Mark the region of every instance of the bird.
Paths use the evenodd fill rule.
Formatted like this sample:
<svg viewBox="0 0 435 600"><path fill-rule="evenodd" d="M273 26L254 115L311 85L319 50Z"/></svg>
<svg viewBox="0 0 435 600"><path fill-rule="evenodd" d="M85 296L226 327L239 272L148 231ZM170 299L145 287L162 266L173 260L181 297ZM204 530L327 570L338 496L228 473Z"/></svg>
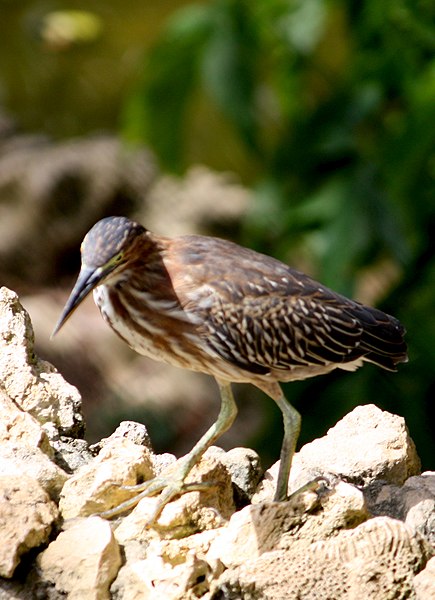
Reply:
<svg viewBox="0 0 435 600"><path fill-rule="evenodd" d="M257 387L275 401L282 413L284 432L274 501L285 501L288 497L288 480L301 425L301 415L285 397L280 383L304 379L337 370L354 371L365 363L372 363L388 371L397 371L397 364L408 362L405 329L395 317L341 295L276 259L220 238L197 235L184 235L170 238L153 233L139 223L124 216L113 216L99 220L87 233L81 245L81 268L75 284L53 331L54 336L91 291L103 318L120 338L139 354L179 367L207 374L215 378L220 391L221 403L217 419L186 456L179 459L176 472L167 477L157 477L134 487L136 492L132 499L102 514L109 518L135 505L142 497L160 494L151 522L155 521L166 504L178 496L194 489L203 489L204 484L187 483L186 478L205 452L233 423L238 412L231 387L232 383L248 383Z"/></svg>

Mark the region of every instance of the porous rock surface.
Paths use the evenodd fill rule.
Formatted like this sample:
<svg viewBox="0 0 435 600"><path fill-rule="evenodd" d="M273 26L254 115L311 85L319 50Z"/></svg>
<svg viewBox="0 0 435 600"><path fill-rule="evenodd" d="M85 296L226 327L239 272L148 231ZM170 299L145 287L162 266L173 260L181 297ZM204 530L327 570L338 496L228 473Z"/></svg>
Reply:
<svg viewBox="0 0 435 600"><path fill-rule="evenodd" d="M0 387L17 406L37 419L49 435L55 430L63 435L78 436L83 428L83 420L80 410L81 399L77 389L67 383L56 369L49 362L39 359L34 352L34 337L29 315L20 304L17 295L3 286L0 291Z"/></svg>
<svg viewBox="0 0 435 600"><path fill-rule="evenodd" d="M69 598L77 600L94 600L109 598L109 589L112 582L115 578L122 563L120 549L114 538L109 522L97 517L90 517L84 520L79 519L68 528L60 533L57 537L37 558L37 567L40 572L41 580L48 582L54 586L57 592L65 595Z"/></svg>
<svg viewBox="0 0 435 600"><path fill-rule="evenodd" d="M280 504L272 501L277 465L262 477L258 456L250 449L223 450L211 447L190 475L188 480L207 484L203 491L193 491L169 503L153 527L145 526L158 498L144 498L128 513L107 521L94 514L120 503L128 493L121 485L138 483L154 476L168 475L177 465L175 457L154 455L144 426L125 422L108 438L89 448L81 438L80 397L52 366L34 356L32 327L29 318L13 291L0 289L0 364L5 377L0 382L1 421L0 426L0 600L56 599L173 600L256 600L380 598L425 600L434 596L434 537L435 473L420 474L419 458L402 419L370 405L358 407L320 439L303 447L296 457L291 486L305 483L318 474L326 478ZM371 442L367 452L361 453L361 430Z"/></svg>

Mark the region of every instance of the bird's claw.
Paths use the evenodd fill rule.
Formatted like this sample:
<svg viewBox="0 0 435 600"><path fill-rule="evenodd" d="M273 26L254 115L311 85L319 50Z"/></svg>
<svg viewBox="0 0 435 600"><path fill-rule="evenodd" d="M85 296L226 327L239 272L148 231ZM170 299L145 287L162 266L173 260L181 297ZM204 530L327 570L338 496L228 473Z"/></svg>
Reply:
<svg viewBox="0 0 435 600"><path fill-rule="evenodd" d="M327 490L333 487L333 480L331 476L325 475L320 475L315 477L289 494L287 499L289 502L304 492L311 491L317 494L318 496L323 494Z"/></svg>
<svg viewBox="0 0 435 600"><path fill-rule="evenodd" d="M136 492L131 498L108 510L99 513L98 516L106 519L110 519L118 515L133 509L143 498L152 497L160 493L162 493L156 504L156 506L146 524L148 526L152 525L157 520L165 506L172 500L186 493L193 491L205 491L216 485L212 482L191 482L187 483L181 479L173 478L156 477L152 479L137 485L127 486L120 486L125 490Z"/></svg>

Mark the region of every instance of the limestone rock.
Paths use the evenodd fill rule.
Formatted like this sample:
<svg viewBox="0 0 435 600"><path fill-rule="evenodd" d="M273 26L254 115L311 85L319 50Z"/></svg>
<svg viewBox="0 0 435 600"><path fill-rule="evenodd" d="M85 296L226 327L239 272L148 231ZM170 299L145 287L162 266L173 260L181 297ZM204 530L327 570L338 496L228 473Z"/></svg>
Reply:
<svg viewBox="0 0 435 600"><path fill-rule="evenodd" d="M35 418L19 409L13 401L0 389L0 475L17 476L24 474L38 481L44 490L48 492L53 499L57 498L61 488L68 475L51 460L54 454L45 431Z"/></svg>
<svg viewBox="0 0 435 600"><path fill-rule="evenodd" d="M209 530L183 538L163 540L154 538L140 554L133 555L125 548L127 560L111 588L112 600L130 600L134 598L157 600L187 600L202 597L210 587L212 578L216 575L204 558L211 542L216 534L216 530Z"/></svg>
<svg viewBox="0 0 435 600"><path fill-rule="evenodd" d="M121 487L135 485L141 481L150 479L154 474L149 450L143 446L138 445L125 438L114 438L111 443L105 445L97 457L82 467L66 482L62 491L59 506L64 519L80 516L86 516L110 509L131 497L132 492Z"/></svg>
<svg viewBox="0 0 435 600"><path fill-rule="evenodd" d="M306 520L304 509L310 510L317 502L311 497L299 511L297 507L288 507L286 503L258 504L254 506L248 506L234 514L230 520L227 527L223 527L213 542L207 555L207 559L210 564L215 565L220 562L227 568L234 568L246 562L260 557L263 553L271 550L278 545L280 537L283 533L292 529L297 530Z"/></svg>
<svg viewBox="0 0 435 600"><path fill-rule="evenodd" d="M205 561L197 558L196 554L190 554L185 560L174 565L167 562L161 557L157 555L137 562L121 570L120 574L112 588L112 600L163 600L194 600L202 596L209 586L207 579L210 569Z"/></svg>
<svg viewBox="0 0 435 600"><path fill-rule="evenodd" d="M7 477L19 477L24 475L38 482L42 488L46 491L53 500L57 500L64 484L68 477L66 473L61 469L44 453L38 448L33 448L28 446L11 443L0 443L0 476Z"/></svg>
<svg viewBox="0 0 435 600"><path fill-rule="evenodd" d="M112 441L121 438L128 439L137 445L142 445L147 447L152 452L152 445L146 426L140 423L129 421L122 421L116 429L108 438L104 438L89 448L92 452L97 454L106 445L111 444Z"/></svg>
<svg viewBox="0 0 435 600"><path fill-rule="evenodd" d="M405 523L414 530L424 537L435 547L435 472L424 473L420 476L411 477L407 480L402 488L402 492L404 495L404 509Z"/></svg>
<svg viewBox="0 0 435 600"><path fill-rule="evenodd" d="M322 438L304 446L298 454L297 467L311 466L334 474L358 485L366 484L374 479L378 479L401 484L409 477L419 473L420 463L414 444L410 437L403 418L381 410L373 404L357 407L347 415Z"/></svg>
<svg viewBox="0 0 435 600"><path fill-rule="evenodd" d="M431 554L428 544L403 523L386 517L380 517L370 520L349 531L343 531L331 539L301 546L296 544L293 549L267 551L256 559L246 562L238 568L224 572L214 589L210 599L215 600L222 597L249 600L295 600L301 598L305 600L316 600L320 598L333 598L337 600L352 598L363 598L371 600L414 597L414 576L426 563Z"/></svg>
<svg viewBox="0 0 435 600"><path fill-rule="evenodd" d="M152 454L152 460L154 469L156 476L162 475L168 470L175 467L177 460L176 456L170 453L164 453L162 454Z"/></svg>
<svg viewBox="0 0 435 600"><path fill-rule="evenodd" d="M215 452L213 448L209 448L204 454L199 462L192 470L186 479L186 483L195 482L211 484L209 488L200 492L193 492L185 494L165 507L155 526L156 530L163 536L168 534L172 537L182 537L186 535L213 528L220 527L233 513L235 509L231 477L224 463ZM170 476L171 470L176 468L176 463L164 473Z"/></svg>
<svg viewBox="0 0 435 600"><path fill-rule="evenodd" d="M410 477L401 487L376 481L364 491L369 509L374 516L384 515L398 518L404 521L413 529L424 537L435 547L435 472L426 472L419 476Z"/></svg>
<svg viewBox="0 0 435 600"><path fill-rule="evenodd" d="M278 502L259 504L248 506L234 514L226 527L222 528L211 545L207 558L212 564L219 560L227 567L235 567L263 554L281 548L294 547L295 542L302 540L308 543L328 538L341 529L353 528L369 517L362 492L353 486L342 482L333 490L319 497L313 492L303 492L287 502Z"/></svg>
<svg viewBox="0 0 435 600"><path fill-rule="evenodd" d="M337 477L360 486L364 486L375 480L382 480L399 485L403 484L407 478L420 472L420 462L413 442L410 437L403 418L381 410L374 405L366 405L357 407L329 430L325 436L305 445L294 457L290 478L289 490L294 491L318 475ZM272 498L278 471L277 463L268 472L253 499L256 502Z"/></svg>
<svg viewBox="0 0 435 600"><path fill-rule="evenodd" d="M234 489L235 500L236 506L243 506L249 502L255 491L263 473L260 457L254 450L247 448L237 447L226 452L220 448L215 449L221 453L221 459L228 470L230 474Z"/></svg>
<svg viewBox="0 0 435 600"><path fill-rule="evenodd" d="M414 579L414 584L416 595L416 600L428 600L435 597L435 556L429 560L424 570L417 574Z"/></svg>
<svg viewBox="0 0 435 600"><path fill-rule="evenodd" d="M144 202L149 187L155 176L156 169L153 157L145 148L129 148L119 139L106 135L97 135L82 139L76 139L54 142L40 136L16 136L1 140L0 167L0 202L2 206L2 218L0 224L0 279L10 285L24 281L33 286L57 283L60 277L71 271L71 248L78 248L87 230L100 218L114 214L129 212Z"/></svg>
<svg viewBox="0 0 435 600"><path fill-rule="evenodd" d="M38 558L41 579L53 584L60 595L65 594L69 600L110 600L109 588L121 565L121 557L119 548L113 536L109 523L98 517L91 517L84 519L79 519L68 529L59 535Z"/></svg>
<svg viewBox="0 0 435 600"><path fill-rule="evenodd" d="M73 473L92 460L93 455L86 440L73 438L65 436L61 436L53 436L50 440L50 444L54 452L54 459L58 465L68 473Z"/></svg>
<svg viewBox="0 0 435 600"><path fill-rule="evenodd" d="M0 578L0 600L35 600L35 595L33 591L27 584L20 581L3 579Z"/></svg>
<svg viewBox="0 0 435 600"><path fill-rule="evenodd" d="M77 389L67 383L51 364L36 357L34 350L33 331L29 316L20 303L17 295L3 286L0 290L0 387L23 411L29 412L41 425L53 424L62 434L76 436L83 430L83 419L80 411L81 399Z"/></svg>
<svg viewBox="0 0 435 600"><path fill-rule="evenodd" d="M89 448L85 441L68 437L80 432L79 404L63 385L59 374L34 356L30 320L14 294L3 288L0 293L0 403L0 527L4 537L0 550L0 574L11 579L0 581L0 599L27 600L36 597L100 600L193 600L200 597L204 600L290 600L407 598L422 600L433 595L433 562L428 562L434 552L435 476L432 472L418 477L419 461L402 419L371 406L359 407L329 431L325 437L305 446L295 458L290 484L297 488L319 474L328 477L329 485L299 493L283 503L270 502L275 486L276 466L269 471L253 496L262 469L257 455L248 449L225 451L212 446L188 476L188 482L207 483L205 489L182 495L166 505L156 522L147 527L159 497L143 498L132 511L110 524L98 517L81 517L110 509L133 496L125 487L155 477L170 478L179 465L174 455L154 455L144 425L125 422L108 438ZM21 555L48 542L58 511L44 490L56 499L62 486L60 505L65 529L41 552L32 567L32 553L20 570L24 577L12 579ZM53 463L54 458L71 476Z"/></svg>
<svg viewBox="0 0 435 600"><path fill-rule="evenodd" d="M151 189L148 201L139 217L153 231L162 230L162 222L164 222L166 235L171 236L189 234L193 232L204 233L216 232L216 227L230 223L237 223L249 205L250 193L231 173L217 173L199 164L189 169L183 179L169 175L165 175L159 178Z"/></svg>
<svg viewBox="0 0 435 600"><path fill-rule="evenodd" d="M241 464L241 481L249 485L250 475L256 481L258 471L249 467L250 453L244 450L227 453L215 447L209 448L187 480L215 484L200 492L191 492L169 502L155 524L147 524L159 497L143 498L129 515L121 515L112 525L97 518L71 518L78 514L104 510L122 501L112 484L131 483L154 476L169 477L178 464L172 455L153 455L145 445L146 439L140 426L126 425L100 445L100 454L79 469L64 485L61 504L67 527L37 559L39 577L31 588L36 594L47 594L47 598L111 598L115 600L193 600L200 597L204 600L240 599L247 600L303 600L362 598L369 600L381 598L420 598L431 592L432 565L428 562L435 550L430 546L433 474L409 478L402 487L376 480L361 489L336 477L332 486L298 493L288 501L256 503L234 513L233 484ZM384 516L372 518L373 507L396 509L396 519ZM8 590L20 600L33 583L29 575L28 586ZM396 503L385 503L391 496Z"/></svg>
<svg viewBox="0 0 435 600"><path fill-rule="evenodd" d="M9 476L0 476L0 529L1 533L0 556L0 576L10 578L13 574L20 560L20 557L31 549L39 546L48 540L52 525L58 514L56 507L46 493L36 481L25 475Z"/></svg>
<svg viewBox="0 0 435 600"><path fill-rule="evenodd" d="M39 448L45 453L52 456L52 450L46 433L38 421L33 417L19 408L6 394L1 388L0 390L0 410L1 414L0 425L0 443L11 443L26 446L32 448Z"/></svg>

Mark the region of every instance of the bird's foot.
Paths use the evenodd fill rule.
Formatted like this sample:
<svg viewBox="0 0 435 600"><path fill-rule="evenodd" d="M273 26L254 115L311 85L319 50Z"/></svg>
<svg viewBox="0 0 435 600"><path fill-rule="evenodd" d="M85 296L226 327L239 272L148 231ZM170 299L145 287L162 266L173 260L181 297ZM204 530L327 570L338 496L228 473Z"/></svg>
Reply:
<svg viewBox="0 0 435 600"><path fill-rule="evenodd" d="M329 480L324 476L318 476L303 485L293 492L288 496L288 500L290 500L296 496L300 494L308 491L312 491L316 493L322 493L326 487L327 488L329 484Z"/></svg>
<svg viewBox="0 0 435 600"><path fill-rule="evenodd" d="M314 492L317 496L321 496L326 491L330 489L334 486L334 481L332 476L324 475L320 475L315 477L289 494L285 500L286 501L291 501L293 500L302 494L309 491ZM281 501L283 500L275 498L275 501Z"/></svg>
<svg viewBox="0 0 435 600"><path fill-rule="evenodd" d="M122 486L122 489L130 491L134 494L131 498L110 509L98 514L101 518L110 519L134 508L143 498L155 496L160 493L160 496L152 513L145 526L149 526L156 522L164 507L172 500L186 493L194 491L204 491L209 489L215 485L211 482L192 482L186 483L183 478L174 475L170 477L159 476L137 485L129 486Z"/></svg>

